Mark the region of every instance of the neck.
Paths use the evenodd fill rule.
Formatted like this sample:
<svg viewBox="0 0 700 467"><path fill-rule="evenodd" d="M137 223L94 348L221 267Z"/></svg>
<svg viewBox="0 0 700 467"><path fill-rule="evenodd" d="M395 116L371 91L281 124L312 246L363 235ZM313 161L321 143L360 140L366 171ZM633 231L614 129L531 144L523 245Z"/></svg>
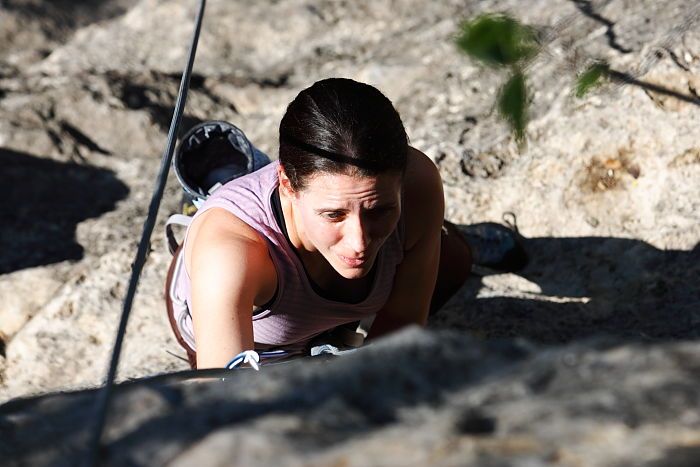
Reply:
<svg viewBox="0 0 700 467"><path fill-rule="evenodd" d="M317 282L324 282L318 280L323 273L323 266L324 262L328 269L332 269L322 256L306 239L303 226L298 220L295 214L294 205L284 191L278 188L280 196L280 202L288 236L293 248L302 261L307 272Z"/></svg>
<svg viewBox="0 0 700 467"><path fill-rule="evenodd" d="M311 248L308 248L303 240L303 228L300 229L300 223L298 223L295 214L293 204L287 195L282 189L278 187L280 202L288 236L292 245L299 255L303 255L311 252Z"/></svg>

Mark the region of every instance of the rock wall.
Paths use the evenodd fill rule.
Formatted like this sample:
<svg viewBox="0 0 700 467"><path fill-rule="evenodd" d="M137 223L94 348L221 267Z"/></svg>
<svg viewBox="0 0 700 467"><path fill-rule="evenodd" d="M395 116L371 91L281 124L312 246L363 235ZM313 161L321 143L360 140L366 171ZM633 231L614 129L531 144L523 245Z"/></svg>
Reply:
<svg viewBox="0 0 700 467"><path fill-rule="evenodd" d="M700 390L697 385L700 363L697 343L652 344L614 339L591 339L560 348L538 348L521 341L481 341L454 331L425 331L412 328L336 360L322 362L309 359L268 367L263 371L214 372L194 382L184 373L121 385L115 396L99 465L277 465L284 466L449 465L694 466L700 453ZM0 407L4 435L0 440L0 452L10 465L79 465L86 457L95 391L85 391L10 402Z"/></svg>
<svg viewBox="0 0 700 467"><path fill-rule="evenodd" d="M401 114L413 144L434 159L444 179L448 219L463 224L500 219L505 212L514 213L533 260L523 273L472 278L429 324L432 334L412 334L386 345L422 356L421 338L430 340L439 354L443 328L461 332L465 357L482 348L496 383L455 378L455 391L485 395L470 405L480 410L490 394L500 394L499 380L517 383L541 359L554 362L572 348L599 363L617 358L602 386L612 389L621 377L636 382L617 395L590 396L598 381L583 375L558 396L539 400L526 390L495 410L520 419L521 438L501 438L502 421L483 439L471 434L439 437L450 403L427 407L405 399L407 418L386 421L376 430L361 409L337 408L331 398L306 405L298 415L268 418L260 412L250 433L241 425L203 439L226 451L229 433L246 441L234 447L265 463L264 435L280 440L279 451L294 452L297 441L318 447L312 462L360 464L399 451L420 464L427 452L437 452L434 463L461 463L452 453L481 453L490 446L502 454L469 458L480 465L499 465L499 455L542 445L571 446L577 457L533 457L569 465L682 465L688 454L697 454L698 421L690 416L674 426L673 420L698 397L690 382L698 379L693 354L700 329L700 145L697 131L700 115L700 5L679 1L469 1L267 1L209 0L183 128L208 119L227 119L241 127L256 145L276 158L277 126L289 100L317 79L342 75L376 85L390 97ZM125 290L163 147L193 25L195 0L94 0L76 5L69 1L5 0L0 6L0 173L4 194L0 232L0 401L52 391L95 387L104 377ZM520 151L492 107L504 75L470 61L453 46L461 19L493 11L506 11L541 31L544 50L527 70L532 93L527 147ZM127 333L118 379L144 377L187 368L165 318L162 291L169 255L160 234L165 217L179 208L179 186L171 177ZM580 101L570 94L574 74L595 59L606 59L627 81L607 84ZM89 392L1 406L9 418L50 405L72 407ZM516 363L506 362L488 340L525 338L537 345ZM647 426L625 422L625 407L642 407L640 398L653 399L660 421ZM318 369L318 382L328 372L352 379L359 363L337 361ZM317 433L333 438L327 445L295 426L309 417L319 422ZM411 371L381 360L361 371L392 374ZM591 415L584 424L562 407L567 400L586 400L577 413ZM294 381L296 365L275 373L281 388ZM590 337L611 335L617 350L596 347ZM240 384L274 385L275 378L244 376ZM184 390L192 407L208 388ZM344 424L332 425L335 411L350 419L347 438ZM205 434L195 430L183 443L195 446ZM661 362L650 367L635 363L638 354ZM612 413L610 425L588 412ZM587 446L596 446L601 458L585 457ZM484 429L492 423L479 415L474 423ZM472 364L455 355L454 368ZM247 410L232 399L232 414ZM124 393L145 394L151 389L125 389ZM292 454L290 464L312 461ZM160 453L156 463L166 463L171 455ZM409 397L394 387L396 401ZM35 456L12 449L13 456ZM223 395L234 388L217 385Z"/></svg>

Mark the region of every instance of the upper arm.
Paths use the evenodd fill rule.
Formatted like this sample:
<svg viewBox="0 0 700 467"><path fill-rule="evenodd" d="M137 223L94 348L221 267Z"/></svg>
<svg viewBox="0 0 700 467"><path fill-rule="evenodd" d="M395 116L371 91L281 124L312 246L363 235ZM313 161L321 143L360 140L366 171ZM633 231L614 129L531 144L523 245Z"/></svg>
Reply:
<svg viewBox="0 0 700 467"><path fill-rule="evenodd" d="M213 209L197 219L193 235L185 251L185 258L191 281L191 309L197 352L197 368L222 367L240 351L253 349L252 309L257 298L270 287L270 261L266 244L233 215L223 210Z"/></svg>
<svg viewBox="0 0 700 467"><path fill-rule="evenodd" d="M398 266L391 294L387 302L377 315L370 332L372 338L410 324L424 325L427 320L430 304L436 280L439 263L441 240L441 232L444 216L444 198L441 179L437 168L428 157L419 151L411 148L405 181L404 192L405 251L402 263Z"/></svg>

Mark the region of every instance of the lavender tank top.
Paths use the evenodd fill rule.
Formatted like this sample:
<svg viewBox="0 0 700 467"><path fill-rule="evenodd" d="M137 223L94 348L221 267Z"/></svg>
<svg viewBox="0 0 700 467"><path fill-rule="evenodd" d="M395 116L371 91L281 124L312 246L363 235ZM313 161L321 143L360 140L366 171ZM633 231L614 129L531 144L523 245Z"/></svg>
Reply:
<svg viewBox="0 0 700 467"><path fill-rule="evenodd" d="M210 196L198 211L194 219L211 208L221 208L233 214L258 232L267 241L270 255L277 273L278 282L276 296L267 308L253 314L253 330L256 350L280 348L295 352L303 349L312 338L334 327L371 317L378 312L387 301L392 289L396 269L403 259L403 214L395 231L385 242L378 253L373 281L369 294L360 303L350 304L326 299L315 292L301 262L277 221L274 214L271 198L278 185L277 160L257 171L227 183ZM176 321L185 341L196 351L190 311L191 297L190 279L181 254L179 260L182 264L177 268L171 296L175 305Z"/></svg>

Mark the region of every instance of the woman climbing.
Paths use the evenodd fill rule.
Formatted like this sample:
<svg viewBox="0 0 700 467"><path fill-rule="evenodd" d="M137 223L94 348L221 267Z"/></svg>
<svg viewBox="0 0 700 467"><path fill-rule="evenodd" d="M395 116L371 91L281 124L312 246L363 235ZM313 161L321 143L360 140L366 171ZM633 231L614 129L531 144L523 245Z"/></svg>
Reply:
<svg viewBox="0 0 700 467"><path fill-rule="evenodd" d="M181 253L171 268L167 298L172 323L177 336L198 368L223 367L244 350L275 351L290 355L306 353L312 340L327 331L374 317L368 338L379 336L411 324L424 325L430 312L438 309L463 283L470 271L473 259L503 269L515 269L525 262L514 233L504 228L485 236L487 245L468 244L452 224L443 221L444 201L440 173L427 156L410 146L402 121L390 101L374 87L347 79L322 79L303 91L290 103L280 125L279 160L220 186L200 207L187 231ZM246 143L238 134L233 145ZM254 152L260 166L260 152Z"/></svg>

